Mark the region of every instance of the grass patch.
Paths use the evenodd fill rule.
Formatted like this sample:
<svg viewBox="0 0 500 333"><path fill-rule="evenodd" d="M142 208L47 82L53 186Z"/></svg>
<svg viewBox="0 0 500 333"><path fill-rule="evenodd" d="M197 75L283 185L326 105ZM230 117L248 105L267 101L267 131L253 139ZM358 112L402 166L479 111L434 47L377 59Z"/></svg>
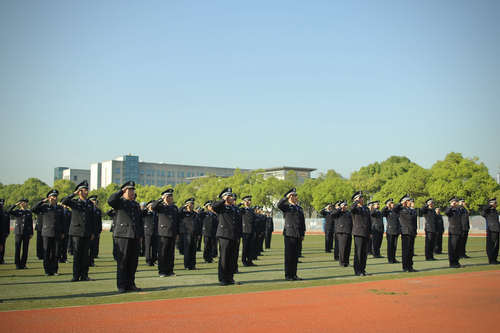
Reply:
<svg viewBox="0 0 500 333"><path fill-rule="evenodd" d="M418 237L416 241L416 255L413 266L420 272L414 273L404 273L400 264L388 264L386 258L375 259L369 256L366 271L372 275L365 277L355 277L352 267L339 267L338 263L333 261L333 253L324 253L324 236L316 235L306 236L303 246L303 257L298 266L298 274L304 281L289 282L284 280L283 239L281 235L273 235L272 249L265 252L256 263L257 267L243 267L240 260L240 273L235 275L235 280L243 284L224 287L219 286L217 274L217 262L209 264L203 262L202 253L197 253L197 271L187 271L183 269L183 259L176 251L175 268L177 276L164 278L158 276L157 268L146 266L144 258L140 258L136 282L144 291L140 293L116 294L116 264L111 256L112 241L110 232L104 232L101 236L100 258L96 259L96 267L91 267L88 275L97 281L70 283L72 272L72 256L67 264L60 264L59 276L48 277L44 275L43 263L35 257L35 239L30 242L30 252L27 270L16 270L13 262L14 238L11 234L7 240L6 259L7 264L0 266L0 311L41 308L128 302L241 293L320 286L367 281L371 281L488 270L497 270L498 266L489 265L485 251L485 238L469 238L467 247L470 258L460 260L467 267L460 269L448 269L448 259L446 254L436 256L437 261L427 262L424 256L424 237ZM401 244L399 240L397 256L400 260ZM382 253L386 252L384 239ZM446 248L447 238L442 241Z"/></svg>

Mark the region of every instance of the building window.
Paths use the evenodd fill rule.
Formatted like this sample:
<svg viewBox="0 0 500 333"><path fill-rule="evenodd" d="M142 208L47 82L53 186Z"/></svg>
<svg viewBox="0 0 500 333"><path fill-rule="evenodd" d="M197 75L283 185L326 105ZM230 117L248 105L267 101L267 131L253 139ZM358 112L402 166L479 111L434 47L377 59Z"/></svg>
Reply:
<svg viewBox="0 0 500 333"><path fill-rule="evenodd" d="M173 172L172 171L168 171L167 173L167 177L173 177Z"/></svg>
<svg viewBox="0 0 500 333"><path fill-rule="evenodd" d="M140 170L140 175L144 175L144 170Z"/></svg>
<svg viewBox="0 0 500 333"><path fill-rule="evenodd" d="M77 176L73 176L73 180L76 181L77 180Z"/></svg>
<svg viewBox="0 0 500 333"><path fill-rule="evenodd" d="M120 168L115 168L115 172L116 174L120 174L121 170Z"/></svg>
<svg viewBox="0 0 500 333"><path fill-rule="evenodd" d="M200 176L204 176L204 173L202 172L199 173Z"/></svg>
<svg viewBox="0 0 500 333"><path fill-rule="evenodd" d="M184 172L182 171L183 172L179 171L177 176L179 177L177 178L184 178Z"/></svg>

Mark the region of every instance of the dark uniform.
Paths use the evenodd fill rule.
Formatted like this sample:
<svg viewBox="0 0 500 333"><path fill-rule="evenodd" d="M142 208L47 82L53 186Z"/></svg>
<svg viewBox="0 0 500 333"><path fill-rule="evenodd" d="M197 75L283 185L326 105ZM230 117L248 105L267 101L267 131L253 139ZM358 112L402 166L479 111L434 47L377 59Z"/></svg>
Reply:
<svg viewBox="0 0 500 333"><path fill-rule="evenodd" d="M204 246L203 257L206 263L213 263L213 258L217 257L217 246L216 235L218 222L216 214L209 210L207 210L201 214L200 219L202 222L202 231ZM211 201L208 201L205 205L205 207L213 205Z"/></svg>
<svg viewBox="0 0 500 333"><path fill-rule="evenodd" d="M274 224L272 216L266 216L266 221L265 240L265 248L270 250L271 246L272 234L274 230Z"/></svg>
<svg viewBox="0 0 500 333"><path fill-rule="evenodd" d="M336 238L338 242L338 256L339 264L344 267L349 267L349 260L352 244L352 229L353 225L351 213L347 210L343 211L342 208L338 208L333 211L333 216L335 220L335 230ZM348 204L345 202L340 202L340 207L345 206Z"/></svg>
<svg viewBox="0 0 500 333"><path fill-rule="evenodd" d="M140 289L135 284L135 276L137 269L138 263L140 239L144 236L144 228L140 206L135 200L128 200L123 197L124 191L131 189L135 189L135 184L132 180L122 185L121 189L110 196L107 203L116 211L116 222L113 234L117 248L117 287L119 292L132 291L139 291Z"/></svg>
<svg viewBox="0 0 500 333"><path fill-rule="evenodd" d="M195 211L188 211L184 206L179 213L179 228L180 232L183 236L184 240L184 265L185 269L192 270L196 269L196 261L197 241L198 237L201 233L201 225L199 220L198 215ZM186 204L191 201L194 202L193 198L186 200Z"/></svg>
<svg viewBox="0 0 500 333"><path fill-rule="evenodd" d="M33 207L33 212L43 217L44 222L42 230L44 257L43 263L45 272L48 275L55 275L58 271L58 247L57 249L58 240L64 237L64 211L62 207L57 205L52 205L42 200ZM57 196L58 192L56 190L48 192L47 196Z"/></svg>
<svg viewBox="0 0 500 333"><path fill-rule="evenodd" d="M371 222L372 248L372 253L375 258L382 258L380 251L384 233L384 226L382 213L378 209L374 209L370 212Z"/></svg>
<svg viewBox="0 0 500 333"><path fill-rule="evenodd" d="M8 236L10 233L10 217L8 213L3 210L4 208L4 199L0 199L0 264L4 264L5 263L4 259L5 249L6 240Z"/></svg>
<svg viewBox="0 0 500 333"><path fill-rule="evenodd" d="M499 236L500 230L499 217L498 212L496 208L496 199L489 199L489 205L482 210L481 215L485 218L486 222L487 237L486 240L486 250L489 262L489 264L499 264L500 262L497 261L499 250Z"/></svg>
<svg viewBox="0 0 500 333"><path fill-rule="evenodd" d="M436 239L434 253L437 254L441 254L442 252L442 242L444 230L444 223L442 215L436 213Z"/></svg>
<svg viewBox="0 0 500 333"><path fill-rule="evenodd" d="M366 206L359 206L356 197L363 195L359 192L352 197L354 203L351 208L351 212L353 223L352 233L354 237L355 250L354 263L354 269L355 275L360 276L366 275L366 264L367 260L369 239L371 231L370 212Z"/></svg>
<svg viewBox="0 0 500 333"><path fill-rule="evenodd" d="M279 200L277 207L283 212L284 218L284 226L283 233L284 237L285 265L285 278L288 280L297 280L301 279L297 275L297 265L300 252L300 242L303 238L305 234L305 220L303 210L300 206L289 202L288 195L296 195L296 191L294 187L286 193L283 198Z"/></svg>
<svg viewBox="0 0 500 333"><path fill-rule="evenodd" d="M233 205L226 204L225 200L218 200L213 203L212 208L217 213L218 221L218 225L216 234L219 244L219 253L218 274L219 282L223 285L235 284L233 277L236 270L236 266L237 260L234 259L236 251L238 251L238 241L241 236L242 230L242 225L241 216L237 208ZM219 196L219 198L223 198L226 196L232 196L232 188L225 188Z"/></svg>
<svg viewBox="0 0 500 333"><path fill-rule="evenodd" d="M264 250L264 244L266 225L266 216L262 214L258 213L256 213L255 225L256 229L256 247L254 247L255 252L254 250L255 259L257 259L257 257L261 255Z"/></svg>
<svg viewBox="0 0 500 333"><path fill-rule="evenodd" d="M57 240L58 244L57 246L58 252L58 259L59 263L66 263L67 261L67 256L69 241L72 237L69 237L69 229L71 221L71 210L65 207L61 206L62 207L63 215L63 229L62 233L65 235Z"/></svg>
<svg viewBox="0 0 500 333"><path fill-rule="evenodd" d="M460 268L461 266L459 262L460 246L460 241L463 233L462 228L461 208L457 206L455 207L449 206L445 211L445 213L448 217L448 250L449 264L451 268ZM450 202L458 200L454 198L450 200Z"/></svg>
<svg viewBox="0 0 500 333"><path fill-rule="evenodd" d="M110 210L106 212L106 216L107 215L112 218L112 222L110 228L110 232L113 234L116 223L116 213L114 209L110 209ZM112 236L113 248L112 252L115 262L117 259L117 249L115 240Z"/></svg>
<svg viewBox="0 0 500 333"><path fill-rule="evenodd" d="M146 204L146 208L142 209L142 214L144 226L144 252L146 264L150 266L154 266L155 261L157 260L158 246L158 215L152 210L148 209L148 205L152 204L153 201L151 201Z"/></svg>
<svg viewBox="0 0 500 333"><path fill-rule="evenodd" d="M382 215L386 218L387 224L386 232L387 246L387 253L388 263L392 264L400 262L396 258L396 252L397 248L398 238L401 233L401 226L399 222L399 213L390 208L387 206L382 209ZM388 204L394 201L393 199L389 199L384 203Z"/></svg>
<svg viewBox="0 0 500 333"><path fill-rule="evenodd" d="M94 199L97 200L97 196L92 196L88 198L94 203L95 207L93 208L95 209L94 213L96 229L96 234L95 232L94 238L91 242L90 251L90 261L91 261L90 265L94 267L94 259L99 257L99 253L100 237L100 235L102 231L102 211L97 206L97 201L94 202Z"/></svg>
<svg viewBox="0 0 500 333"><path fill-rule="evenodd" d="M466 245L467 243L470 226L469 212L464 206L460 206L461 214L462 230L462 234L460 242L460 246L459 255L462 258L468 258L467 254L466 253ZM459 200L463 202L463 199Z"/></svg>
<svg viewBox="0 0 500 333"><path fill-rule="evenodd" d="M33 235L33 223L32 214L31 210L27 209L15 209L15 205L10 208L9 213L11 216L15 217L15 227L14 231L15 237L15 264L17 269L25 269L28 256L29 244L30 239ZM20 201L28 202L27 198ZM22 256L21 253L21 248L22 250Z"/></svg>
<svg viewBox="0 0 500 333"><path fill-rule="evenodd" d="M334 230L334 220L332 215L333 211L333 210L325 208L324 208L320 211L320 215L325 219L324 229L325 237L325 252L330 253L331 253L333 248Z"/></svg>
<svg viewBox="0 0 500 333"><path fill-rule="evenodd" d="M95 233L96 228L94 214L94 206L89 200L74 199L75 195L74 193L60 200L62 204L72 208L71 221L69 231L69 235L72 239L73 253L73 277L72 282L81 280L84 281L89 281L88 273L90 264L90 243L91 239ZM88 188L87 180L79 184L78 184L75 191L80 190L84 188Z"/></svg>
<svg viewBox="0 0 500 333"><path fill-rule="evenodd" d="M36 221L35 225L36 237L36 255L38 259L43 260L44 256L43 238L42 234L43 224L43 215L38 215Z"/></svg>
<svg viewBox="0 0 500 333"><path fill-rule="evenodd" d="M420 211L421 215L425 218L425 254L426 260L434 260L434 250L436 245L437 233L437 222L438 216L435 211L435 209L428 206L433 199L427 199L427 205L423 207Z"/></svg>
<svg viewBox="0 0 500 333"><path fill-rule="evenodd" d="M399 214L399 219L401 227L402 249L402 263L403 271L408 272L414 272L416 271L413 267L414 246L415 238L417 234L417 216L415 210L404 206L400 203L393 208L395 213ZM410 200L409 196L405 196L399 201L401 202Z"/></svg>
<svg viewBox="0 0 500 333"><path fill-rule="evenodd" d="M241 207L240 212L242 220L242 262L244 266L253 266L255 265L252 261L256 256L258 244L257 233L257 222L256 215L252 207ZM242 197L242 200L246 200L251 198L250 196Z"/></svg>

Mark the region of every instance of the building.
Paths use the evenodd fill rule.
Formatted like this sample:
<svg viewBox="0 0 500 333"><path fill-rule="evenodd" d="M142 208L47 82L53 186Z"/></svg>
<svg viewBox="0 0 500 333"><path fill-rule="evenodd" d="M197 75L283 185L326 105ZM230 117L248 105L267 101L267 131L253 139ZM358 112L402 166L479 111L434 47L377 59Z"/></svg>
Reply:
<svg viewBox="0 0 500 333"><path fill-rule="evenodd" d="M496 178L497 183L500 184L500 173L497 173Z"/></svg>
<svg viewBox="0 0 500 333"><path fill-rule="evenodd" d="M143 162L139 160L139 156L131 155L124 155L111 160L91 164L90 173L90 189L92 190L107 186L112 183L121 184L126 181L131 180L141 185L152 185L160 187L167 185L175 185L181 183L189 183L192 179L208 175L214 175L222 177L229 177L234 174L235 168L225 168L187 165L162 163Z"/></svg>
<svg viewBox="0 0 500 333"><path fill-rule="evenodd" d="M265 169L258 170L258 173L263 175L264 179L271 177L274 177L278 179L283 180L288 179L292 177L296 177L297 182L300 184L304 183L305 179L311 178L311 172L317 170L313 168L309 168L291 167L284 166L280 167Z"/></svg>
<svg viewBox="0 0 500 333"><path fill-rule="evenodd" d="M90 178L90 170L86 169L77 169L67 168L63 171L62 175L62 179L69 180L76 184L78 184L83 181L86 180L88 181Z"/></svg>
<svg viewBox="0 0 500 333"><path fill-rule="evenodd" d="M54 168L54 181L58 180L63 179L63 171L70 168L64 167L58 167Z"/></svg>

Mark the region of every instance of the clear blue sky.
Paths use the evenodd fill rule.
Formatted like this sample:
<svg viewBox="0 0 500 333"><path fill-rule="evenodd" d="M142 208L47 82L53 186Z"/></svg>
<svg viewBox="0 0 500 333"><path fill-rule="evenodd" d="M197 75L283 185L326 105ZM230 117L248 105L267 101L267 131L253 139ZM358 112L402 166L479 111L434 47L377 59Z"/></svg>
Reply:
<svg viewBox="0 0 500 333"><path fill-rule="evenodd" d="M89 168L89 164L129 153L137 154L146 161L247 168L290 166L314 167L321 171L333 168L345 176L371 162L384 160L392 155L404 155L427 169L451 151L461 152L467 157L478 156L494 175L500 166L500 1L485 1L234 1L1 1L0 6L0 139L0 183L22 183L27 177L37 177L51 184L54 166Z"/></svg>

